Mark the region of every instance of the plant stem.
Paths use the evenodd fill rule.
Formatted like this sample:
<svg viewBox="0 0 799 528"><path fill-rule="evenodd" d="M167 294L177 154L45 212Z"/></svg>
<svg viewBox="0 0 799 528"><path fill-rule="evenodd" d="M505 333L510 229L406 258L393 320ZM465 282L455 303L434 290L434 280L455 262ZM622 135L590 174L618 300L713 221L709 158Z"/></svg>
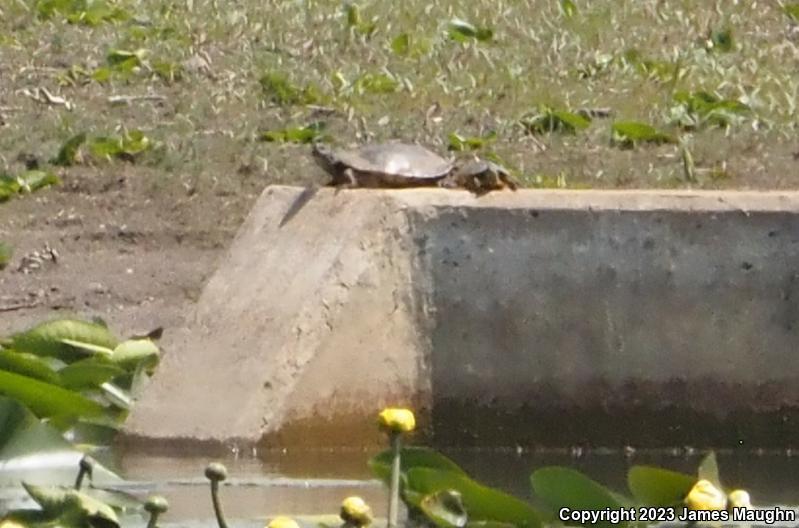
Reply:
<svg viewBox="0 0 799 528"><path fill-rule="evenodd" d="M211 483L211 490L212 500L214 511L218 524L219 528L229 528L224 518L220 501L218 495L218 481L214 480Z"/></svg>
<svg viewBox="0 0 799 528"><path fill-rule="evenodd" d="M390 493L387 520L387 528L396 528L398 515L399 501L399 485L400 469L401 433L397 432L392 432L390 437L391 447L393 454L390 488Z"/></svg>

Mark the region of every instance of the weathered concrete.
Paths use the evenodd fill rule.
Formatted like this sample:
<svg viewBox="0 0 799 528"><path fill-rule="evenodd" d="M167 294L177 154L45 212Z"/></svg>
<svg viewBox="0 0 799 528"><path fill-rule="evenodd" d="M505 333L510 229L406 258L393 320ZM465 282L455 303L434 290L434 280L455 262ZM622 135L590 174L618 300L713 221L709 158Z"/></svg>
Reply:
<svg viewBox="0 0 799 528"><path fill-rule="evenodd" d="M168 355L127 424L128 439L188 439L325 445L376 440L372 418L382 404L412 403L439 443L566 445L792 445L799 432L799 305L799 193L529 191L493 193L478 199L464 192L429 190L319 192L283 227L279 226L302 190L272 186L264 192L199 301L194 325L170 341Z"/></svg>

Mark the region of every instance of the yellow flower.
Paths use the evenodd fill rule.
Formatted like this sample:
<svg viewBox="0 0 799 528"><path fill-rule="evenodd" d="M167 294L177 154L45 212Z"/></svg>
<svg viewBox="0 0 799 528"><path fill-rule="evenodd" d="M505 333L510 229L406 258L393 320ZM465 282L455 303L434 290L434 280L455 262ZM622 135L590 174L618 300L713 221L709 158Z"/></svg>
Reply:
<svg viewBox="0 0 799 528"><path fill-rule="evenodd" d="M687 507L692 510L724 510L726 507L727 499L724 493L708 481L703 479L698 481L693 487L686 497L684 501Z"/></svg>
<svg viewBox="0 0 799 528"><path fill-rule="evenodd" d="M372 522L373 518L371 509L363 499L357 496L352 496L345 499L342 503L340 517L347 523L357 526L367 526Z"/></svg>
<svg viewBox="0 0 799 528"><path fill-rule="evenodd" d="M752 508L750 495L747 491L739 489L729 492L728 499L728 504L730 508L736 508L741 507L745 508L750 509Z"/></svg>
<svg viewBox="0 0 799 528"><path fill-rule="evenodd" d="M4 519L0 519L0 528L27 528L27 525L10 518L6 518Z"/></svg>
<svg viewBox="0 0 799 528"><path fill-rule="evenodd" d="M415 430L415 418L413 412L407 409L397 408L385 408L379 415L379 424L381 428L390 432L409 432Z"/></svg>
<svg viewBox="0 0 799 528"><path fill-rule="evenodd" d="M267 528L299 528L298 523L292 519L288 517L283 516L279 516L274 518L268 523Z"/></svg>

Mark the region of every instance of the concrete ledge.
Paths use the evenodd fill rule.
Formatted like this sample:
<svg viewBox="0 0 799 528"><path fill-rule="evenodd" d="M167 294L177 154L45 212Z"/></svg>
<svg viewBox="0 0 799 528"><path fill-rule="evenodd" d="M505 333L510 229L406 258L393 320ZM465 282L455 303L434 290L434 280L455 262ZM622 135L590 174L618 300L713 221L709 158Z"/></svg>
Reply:
<svg viewBox="0 0 799 528"><path fill-rule="evenodd" d="M303 189L271 186L265 190L199 301L192 326L172 335L166 359L127 423L127 439L322 445L375 443L374 413L384 404L408 404L420 409L425 430L438 444L565 446L569 445L662 447L671 445L781 447L795 444L799 427L799 192L529 191L493 193L478 199L464 192L429 189L389 191L320 191L281 227Z"/></svg>

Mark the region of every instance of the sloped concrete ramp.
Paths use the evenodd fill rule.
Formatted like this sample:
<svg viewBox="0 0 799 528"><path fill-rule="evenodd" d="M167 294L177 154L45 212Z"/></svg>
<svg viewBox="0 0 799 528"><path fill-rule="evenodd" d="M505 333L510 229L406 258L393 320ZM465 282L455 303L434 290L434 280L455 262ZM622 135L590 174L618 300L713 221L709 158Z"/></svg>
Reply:
<svg viewBox="0 0 799 528"><path fill-rule="evenodd" d="M494 193L478 198L464 192L439 190L347 191L320 190L312 196L298 188L272 186L264 191L199 300L191 327L170 334L165 359L126 425L125 437L132 441L167 442L190 441L271 445L363 445L378 442L373 418L382 405L411 405L418 410L425 431L437 444L645 447L690 445L779 447L796 443L799 425L799 193L525 191Z"/></svg>

